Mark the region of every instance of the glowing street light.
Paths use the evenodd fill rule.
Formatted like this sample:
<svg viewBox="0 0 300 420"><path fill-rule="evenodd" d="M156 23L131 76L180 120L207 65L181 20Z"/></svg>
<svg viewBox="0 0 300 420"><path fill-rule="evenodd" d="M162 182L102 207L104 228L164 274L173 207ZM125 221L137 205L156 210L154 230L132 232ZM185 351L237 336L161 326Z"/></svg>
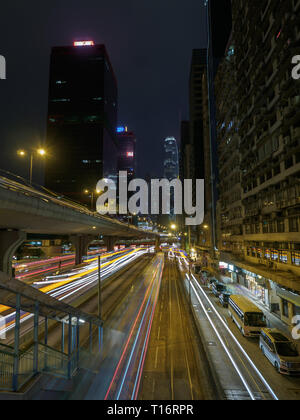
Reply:
<svg viewBox="0 0 300 420"><path fill-rule="evenodd" d="M27 151L22 149L17 151L18 156L22 157L22 158L27 156L27 153L30 157L30 172L29 176L30 184L32 184L33 166L34 153L42 157L45 157L46 155L47 154L45 149L41 148L38 149L35 149L28 153Z"/></svg>
<svg viewBox="0 0 300 420"><path fill-rule="evenodd" d="M98 195L102 194L101 193L101 191L97 190L94 191L94 190L85 189L83 192L85 193L83 194L90 195L91 201L91 209L94 210L94 201L96 193Z"/></svg>

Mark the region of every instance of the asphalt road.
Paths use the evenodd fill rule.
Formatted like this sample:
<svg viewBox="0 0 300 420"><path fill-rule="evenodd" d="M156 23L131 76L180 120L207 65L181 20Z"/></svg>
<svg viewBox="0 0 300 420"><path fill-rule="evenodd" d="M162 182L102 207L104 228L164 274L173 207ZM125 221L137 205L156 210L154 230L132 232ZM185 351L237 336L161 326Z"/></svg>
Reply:
<svg viewBox="0 0 300 420"><path fill-rule="evenodd" d="M183 284L175 260L166 258L159 299L154 317L150 340L143 373L140 391L138 399L143 400L205 400L218 399L218 393L211 374L205 352L200 339L189 308L189 304L183 293Z"/></svg>

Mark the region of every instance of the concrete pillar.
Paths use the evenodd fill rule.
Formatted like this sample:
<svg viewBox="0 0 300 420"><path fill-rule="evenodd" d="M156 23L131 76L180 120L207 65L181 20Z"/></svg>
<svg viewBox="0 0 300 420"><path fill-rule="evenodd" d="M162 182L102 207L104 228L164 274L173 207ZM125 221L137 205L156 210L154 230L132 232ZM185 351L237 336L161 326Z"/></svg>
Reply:
<svg viewBox="0 0 300 420"><path fill-rule="evenodd" d="M4 230L0 232L0 270L6 274L11 277L12 275L12 259L14 254L19 247L27 238L26 232L20 231L12 231Z"/></svg>
<svg viewBox="0 0 300 420"><path fill-rule="evenodd" d="M82 264L82 258L88 254L88 247L91 242L97 238L91 235L73 235L69 237L72 244L75 248L75 264L78 265Z"/></svg>
<svg viewBox="0 0 300 420"><path fill-rule="evenodd" d="M117 241L117 238L112 236L104 236L103 239L104 243L107 248L107 252L111 252L114 251L114 246Z"/></svg>

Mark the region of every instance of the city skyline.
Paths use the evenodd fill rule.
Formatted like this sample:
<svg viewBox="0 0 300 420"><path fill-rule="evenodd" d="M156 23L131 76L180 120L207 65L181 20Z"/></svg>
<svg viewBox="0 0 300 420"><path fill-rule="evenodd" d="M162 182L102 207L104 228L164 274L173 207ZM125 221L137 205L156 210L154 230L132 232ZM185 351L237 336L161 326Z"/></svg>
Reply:
<svg viewBox="0 0 300 420"><path fill-rule="evenodd" d="M127 415L142 418L155 415L199 417L203 411L202 401L251 400L299 400L300 380L300 111L300 0L189 0L185 8L179 0L151 1L91 0L87 3L31 0L24 5L4 4L4 47L0 51L0 354L0 400L98 400L100 415Z"/></svg>
<svg viewBox="0 0 300 420"><path fill-rule="evenodd" d="M106 45L118 80L120 112L119 121L125 121L133 129L140 140L138 152L141 158L138 174L143 177L152 170L155 176L162 176L161 169L156 156L164 157L160 140L170 133L179 138L180 116L188 113L188 105L185 94L188 88L187 70L189 66L191 49L206 43L205 27L197 25L204 17L204 7L201 1L191 0L182 13L181 2L172 2L172 21L179 29L174 34L169 34L165 25L169 16L168 6L157 1L156 7L144 5L133 0L129 6L118 0L109 6L106 2L92 2L93 6L87 9L82 2L52 2L52 6L41 7L39 2L32 0L27 9L35 12L29 15L22 5L15 12L15 21L18 27L1 25L0 31L1 39L6 40L2 46L2 52L7 61L8 76L5 85L1 86L3 100L8 106L1 111L3 119L0 129L3 146L1 157L1 167L24 176L27 170L14 157L15 150L44 142L46 137L48 75L50 60L50 49L54 46L72 45L75 40L90 39ZM32 28L35 23L35 16L47 19L48 25L40 30L42 36L36 38L35 31L28 31L27 36L22 38L21 34L25 24L24 15ZM2 11L2 17L12 14L12 6L5 4ZM181 26L182 18L193 22L187 31ZM43 178L38 163L36 167L37 181L42 184ZM157 22L155 31L149 32L150 19ZM15 57L13 51L21 43L22 53ZM61 16L68 16L66 25L62 18L55 15L56 10L60 10ZM81 19L70 11L76 8L80 11ZM148 159L143 159L141 149L145 148ZM22 78L19 80L20 59L22 63ZM95 17L98 9L102 28ZM104 16L109 18L114 26L109 26ZM171 79L169 75L169 66L173 67ZM124 18L116 17L116 10ZM21 80L27 81L23 86Z"/></svg>

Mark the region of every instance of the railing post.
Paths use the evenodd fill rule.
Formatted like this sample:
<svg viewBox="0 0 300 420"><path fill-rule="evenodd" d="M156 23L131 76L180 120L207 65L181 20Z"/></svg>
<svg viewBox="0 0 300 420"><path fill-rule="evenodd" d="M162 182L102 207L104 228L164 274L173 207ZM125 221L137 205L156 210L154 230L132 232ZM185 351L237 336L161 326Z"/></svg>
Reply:
<svg viewBox="0 0 300 420"><path fill-rule="evenodd" d="M92 322L90 322L89 327L89 341L90 353L92 353L93 347L93 327Z"/></svg>
<svg viewBox="0 0 300 420"><path fill-rule="evenodd" d="M80 329L79 322L79 318L77 318L76 331L76 344L77 356L76 354L77 358L77 368L79 368L79 361L80 359L79 360L80 353L79 355L80 347L80 332L79 327Z"/></svg>
<svg viewBox="0 0 300 420"><path fill-rule="evenodd" d="M72 317L73 316L69 315L69 319L68 336L68 379L71 379L71 373L72 355L72 338L73 332L72 321Z"/></svg>
<svg viewBox="0 0 300 420"><path fill-rule="evenodd" d="M61 352L64 353L65 347L65 342L64 344L65 336L65 324L66 323L62 322L61 340Z"/></svg>
<svg viewBox="0 0 300 420"><path fill-rule="evenodd" d="M48 317L45 317L45 340L44 342L47 347L48 344Z"/></svg>
<svg viewBox="0 0 300 420"><path fill-rule="evenodd" d="M99 349L99 353L101 350L101 328L99 325L98 330L98 339Z"/></svg>
<svg viewBox="0 0 300 420"><path fill-rule="evenodd" d="M44 341L45 347L46 347L48 346L48 317L45 317L45 322L44 320L45 326L45 337ZM47 356L48 354L47 349L48 348L45 348L44 363L44 369L48 370L47 369L47 362L48 364Z"/></svg>
<svg viewBox="0 0 300 420"><path fill-rule="evenodd" d="M14 350L14 360L13 381L13 391L16 392L18 391L18 386L19 364L19 350L20 328L20 312L21 298L20 294L16 294L16 306L15 325L15 329Z"/></svg>
<svg viewBox="0 0 300 420"><path fill-rule="evenodd" d="M34 363L33 367L34 373L37 373L38 371L38 342L39 336L38 338L39 330L39 304L37 301L35 304L34 323Z"/></svg>

